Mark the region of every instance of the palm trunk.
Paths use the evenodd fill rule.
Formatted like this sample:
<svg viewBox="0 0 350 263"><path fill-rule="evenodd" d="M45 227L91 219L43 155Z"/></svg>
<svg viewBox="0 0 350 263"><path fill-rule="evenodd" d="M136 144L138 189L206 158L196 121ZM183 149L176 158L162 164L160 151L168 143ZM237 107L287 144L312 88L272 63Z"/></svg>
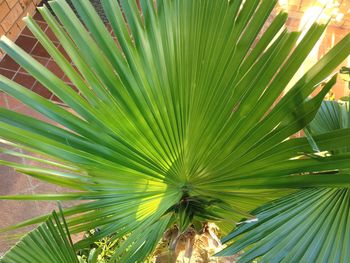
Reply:
<svg viewBox="0 0 350 263"><path fill-rule="evenodd" d="M198 233L193 227L188 228L184 233L180 233L176 226L169 230L164 234L162 242L158 246L155 252L155 257L154 262L157 263L226 263L233 263L237 261L238 255L236 255L229 257L213 257L214 254L224 248L216 234L218 229L216 225L209 223Z"/></svg>

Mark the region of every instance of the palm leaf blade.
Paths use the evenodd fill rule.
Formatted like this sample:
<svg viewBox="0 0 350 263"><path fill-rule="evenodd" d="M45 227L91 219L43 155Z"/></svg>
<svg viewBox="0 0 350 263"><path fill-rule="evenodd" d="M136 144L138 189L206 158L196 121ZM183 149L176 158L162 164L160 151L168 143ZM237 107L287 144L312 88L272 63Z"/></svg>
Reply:
<svg viewBox="0 0 350 263"><path fill-rule="evenodd" d="M1 262L6 263L22 262L27 263L35 262L42 263L46 262L59 263L78 263L78 260L70 240L69 232L66 233L56 213L54 211L51 216L41 225L23 237L18 244L5 254L0 260Z"/></svg>
<svg viewBox="0 0 350 263"><path fill-rule="evenodd" d="M345 187L349 185L349 154L344 152L330 156L318 156L305 139L287 139L293 134L303 128L313 119L324 96L336 81L335 75L312 100L307 99L319 82L326 78L350 53L350 39L348 35L303 76L282 99L276 102L326 28L325 24L314 24L298 43L299 32L289 32L281 29L287 18L285 13L277 15L275 20L254 46L256 40L277 1L262 0L246 1L210 1L160 0L155 3L150 0L141 0L139 9L135 1L101 0L116 37L110 36L89 1L72 1L80 17L78 18L65 0L53 0L49 4L55 16L45 7L40 8L41 13L71 59L75 67L53 46L32 18L25 19L29 28L81 93L76 92L5 37L0 42L0 46L62 100L70 109L59 106L0 76L0 89L20 100L53 121L52 125L2 108L0 112L0 136L11 143L42 155L42 164L47 159L53 160L54 168L43 168L2 161L0 162L30 176L79 191L69 194L0 197L4 199L41 199L84 200L89 202L67 208L64 212L71 233L77 233L99 227L100 233L77 243L75 249L82 248L107 235L115 234L115 238L127 237L113 258L122 262L130 260L141 261L155 248L165 230L175 224L183 231L194 221L216 220L226 227L248 216L250 211L267 202L306 187ZM322 151L338 151L350 135L349 128L313 137ZM44 220L39 217L9 228L19 227ZM251 259L266 248L245 255ZM344 203L336 202L340 210Z"/></svg>

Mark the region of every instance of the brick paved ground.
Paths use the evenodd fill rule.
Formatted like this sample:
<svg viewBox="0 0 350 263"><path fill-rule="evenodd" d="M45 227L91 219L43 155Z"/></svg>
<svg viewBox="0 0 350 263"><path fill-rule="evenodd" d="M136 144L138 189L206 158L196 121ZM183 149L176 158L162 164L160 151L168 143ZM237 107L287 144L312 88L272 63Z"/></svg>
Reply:
<svg viewBox="0 0 350 263"><path fill-rule="evenodd" d="M25 175L17 173L11 168L0 166L0 195L7 195L63 192L68 190L56 186L47 184ZM0 201L0 229L2 228L42 214L50 212L57 207L55 202L34 201ZM27 73L27 72L6 54L0 62L0 74L9 78L44 97L62 105L59 99ZM18 45L33 56L33 57L74 88L69 80L27 28L24 28L15 42ZM0 107L4 107L9 109L47 121L47 119L17 100L0 91ZM10 236L0 234L0 255L6 251L17 241L19 236L14 236L12 232ZM64 52L57 40L38 12L33 16L41 27L60 50ZM21 158L14 158L0 153L0 159L4 160L15 161L21 163L32 164ZM21 231L14 233L22 233L31 229L31 227L27 227ZM11 148L7 146L0 141L0 147Z"/></svg>

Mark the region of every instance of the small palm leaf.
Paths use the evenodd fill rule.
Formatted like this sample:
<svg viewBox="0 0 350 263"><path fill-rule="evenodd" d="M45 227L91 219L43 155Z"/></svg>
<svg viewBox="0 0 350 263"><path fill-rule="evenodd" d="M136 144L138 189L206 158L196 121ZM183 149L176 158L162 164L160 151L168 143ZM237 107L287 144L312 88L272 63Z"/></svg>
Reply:
<svg viewBox="0 0 350 263"><path fill-rule="evenodd" d="M320 134L339 129L348 128L350 127L350 117L349 102L339 101L340 102L334 101L323 101L320 109L317 113L314 120L309 124L310 132L315 135Z"/></svg>
<svg viewBox="0 0 350 263"><path fill-rule="evenodd" d="M0 263L34 263L32 262L41 263L79 263L78 259L75 253L71 239L70 240L68 229L65 229L63 225L66 223L61 221L55 211L54 211L50 217L41 225L26 235L9 251L0 259Z"/></svg>
<svg viewBox="0 0 350 263"><path fill-rule="evenodd" d="M316 115L314 119L308 126L309 131L312 135L316 135L321 134L340 129L350 128L350 113L349 102L341 101L338 102L334 101L323 101L319 110ZM331 152L334 154L340 152L350 152L350 147L346 147Z"/></svg>
<svg viewBox="0 0 350 263"><path fill-rule="evenodd" d="M315 23L300 40L300 32L288 32L283 26L288 16L284 13L276 14L273 23L262 30L278 0L203 0L199 1L179 0L140 0L140 6L129 0L101 0L102 5L114 32L112 37L88 0L72 0L79 19L64 0L56 0L48 2L55 16L45 7L39 8L41 13L70 59L72 64L49 39L33 19L25 18L28 27L79 91L77 92L4 36L0 42L0 47L43 85L55 94L69 109L53 103L1 76L0 89L26 104L52 121L48 123L0 108L0 137L19 147L43 156L35 160L45 164L50 158L50 168L1 161L1 164L13 167L18 171L47 182L64 186L76 192L28 196L6 196L1 199L48 200L87 200L64 211L71 234L99 227L100 231L97 235L74 244L76 249L82 248L105 236L128 237L114 255L116 262L141 262L155 247L165 230L176 223L183 230L193 222L217 221L224 233L228 231L234 223L250 216L249 212L263 204L304 187L331 186L342 186L350 184L350 175L338 171L350 168L350 155L346 153L323 157L315 155L306 138L287 139L306 126L314 117L323 99L336 80L335 75L313 99L306 99L326 77L350 54L350 35L344 38L312 68L282 97L283 92L325 30L327 25ZM344 129L314 137L319 149L329 151L350 145L350 129ZM7 228L10 229L42 221L44 216ZM336 175L330 176L323 171L335 171Z"/></svg>

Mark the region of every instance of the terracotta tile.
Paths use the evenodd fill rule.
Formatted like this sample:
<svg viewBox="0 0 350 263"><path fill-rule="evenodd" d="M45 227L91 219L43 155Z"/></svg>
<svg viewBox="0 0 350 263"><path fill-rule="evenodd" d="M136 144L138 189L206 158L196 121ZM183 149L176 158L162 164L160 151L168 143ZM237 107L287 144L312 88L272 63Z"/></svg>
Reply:
<svg viewBox="0 0 350 263"><path fill-rule="evenodd" d="M52 101L59 103L63 103L62 100L55 95L54 95L49 99Z"/></svg>
<svg viewBox="0 0 350 263"><path fill-rule="evenodd" d="M114 42L117 42L117 38L115 33L112 29L111 33L112 39L113 37Z"/></svg>
<svg viewBox="0 0 350 263"><path fill-rule="evenodd" d="M15 109L13 109L17 112L25 115L30 116L37 119L48 123L55 124L55 122L48 118L43 115L35 110L24 104L23 104Z"/></svg>
<svg viewBox="0 0 350 263"><path fill-rule="evenodd" d="M37 44L31 52L32 55L38 56L46 58L50 58L50 56L43 46L38 42Z"/></svg>
<svg viewBox="0 0 350 263"><path fill-rule="evenodd" d="M17 25L22 31L23 29L26 25L26 24L23 20L23 18L19 18L16 22ZM23 15L25 16L25 12Z"/></svg>
<svg viewBox="0 0 350 263"><path fill-rule="evenodd" d="M7 108L7 104L6 95L4 92L0 92L0 107L5 108Z"/></svg>
<svg viewBox="0 0 350 263"><path fill-rule="evenodd" d="M0 36L4 35L5 33L5 32L1 26L0 27ZM2 0L0 0L0 1L1 1Z"/></svg>
<svg viewBox="0 0 350 263"><path fill-rule="evenodd" d="M73 64L72 63L73 67L78 74L83 78L83 76L77 67Z"/></svg>
<svg viewBox="0 0 350 263"><path fill-rule="evenodd" d="M15 151L20 152L21 150L19 148L12 145L10 145L7 143L4 142L6 141L0 141L0 147L6 149ZM4 157L1 154L2 154L6 155L4 153L0 153L0 157L1 156L0 158ZM11 157L14 158L20 158L18 157ZM15 160L17 161L21 160L19 159ZM15 161L13 158L12 161ZM9 160L11 159L6 159Z"/></svg>
<svg viewBox="0 0 350 263"><path fill-rule="evenodd" d="M36 56L32 56L32 57L43 65L46 66L48 64L49 60L49 58L44 58ZM25 69L21 67L19 70L19 72L29 74Z"/></svg>
<svg viewBox="0 0 350 263"><path fill-rule="evenodd" d="M5 3L6 1L8 5L11 9L18 1L16 0L5 0Z"/></svg>
<svg viewBox="0 0 350 263"><path fill-rule="evenodd" d="M48 58L45 58L37 56L33 56L33 58L34 58L43 65L46 66L48 64L49 60Z"/></svg>
<svg viewBox="0 0 350 263"><path fill-rule="evenodd" d="M1 25L6 32L9 32L11 28L21 16L23 12L23 10L20 4L18 2L14 7L10 7L10 11L4 18L1 22Z"/></svg>
<svg viewBox="0 0 350 263"><path fill-rule="evenodd" d="M70 190L64 187L55 185L50 183L47 183L38 179L33 177L29 177L29 181L33 192L38 194L49 193L58 193L69 192ZM33 166L40 166L41 168L45 168L57 170L57 168L51 165L45 164L35 161L27 159L25 159L24 162L26 165ZM24 153L29 154L36 157L46 159L51 159L47 157L40 154L23 151ZM36 119L36 116L32 116L35 117Z"/></svg>
<svg viewBox="0 0 350 263"><path fill-rule="evenodd" d="M8 200L4 201L0 201L1 209L1 213L0 228L2 228L16 224L27 220L32 218L36 216L42 215L45 211L40 211L37 204L37 201L19 201ZM6 233L0 236L0 243L2 244L0 247L0 252L4 253L12 246L16 243L20 236L24 235L24 234L33 229L35 225L30 226ZM15 195L19 193L13 193ZM8 233L9 237L6 236Z"/></svg>
<svg viewBox="0 0 350 263"><path fill-rule="evenodd" d="M28 27L26 27L22 30L21 35L27 36L34 37L34 36L31 31L30 31Z"/></svg>
<svg viewBox="0 0 350 263"><path fill-rule="evenodd" d="M47 193L51 192L55 193L68 191L64 188L40 182L34 178L15 172L12 168L0 166L1 181L0 188L0 195L32 194L35 193ZM53 209L57 209L56 203L49 201L34 202L28 201L4 201L0 200L0 207L1 212L0 221L0 228L15 224L39 215L50 213ZM32 116L44 120L45 118L28 107L13 99L9 98L11 105L15 101L19 103L15 110L24 114ZM0 235L0 254L8 250L17 240L8 238L8 236ZM15 162L23 162L22 158L12 157L8 155L0 155L0 159L3 159ZM23 234L33 228L31 227L21 229L20 234ZM0 101L7 95L3 93L0 93ZM25 164L30 164L30 162L26 160ZM66 203L65 206L70 204Z"/></svg>
<svg viewBox="0 0 350 263"><path fill-rule="evenodd" d="M18 70L20 66L8 55L5 55L3 59L0 62L0 68L4 68L4 69L16 71Z"/></svg>
<svg viewBox="0 0 350 263"><path fill-rule="evenodd" d="M37 11L33 17L36 21L45 21L41 14L38 12Z"/></svg>
<svg viewBox="0 0 350 263"><path fill-rule="evenodd" d="M0 245L1 243L0 250L0 256L2 255L12 247L19 241L20 237L21 236L25 235L25 234L30 231L35 227L33 226L28 226L30 227L26 227L13 231L9 232L7 237L6 235L7 233L3 234L0 237ZM25 203L20 201L4 201L4 203L15 203L25 205ZM3 220L5 223L7 219L5 218Z"/></svg>
<svg viewBox="0 0 350 263"><path fill-rule="evenodd" d="M108 32L112 32L113 30L112 26L108 23L106 24L105 25L106 29L107 27Z"/></svg>
<svg viewBox="0 0 350 263"><path fill-rule="evenodd" d="M25 69L21 67L18 71L18 72L23 73L29 74L28 73Z"/></svg>
<svg viewBox="0 0 350 263"><path fill-rule="evenodd" d="M37 23L42 30L45 31L46 30L48 26L46 22L43 22L37 21Z"/></svg>
<svg viewBox="0 0 350 263"><path fill-rule="evenodd" d="M67 83L72 89L78 93L79 93L79 89L74 85L70 83Z"/></svg>
<svg viewBox="0 0 350 263"><path fill-rule="evenodd" d="M3 20L10 10L10 9L6 2L4 1L0 1L0 21Z"/></svg>
<svg viewBox="0 0 350 263"><path fill-rule="evenodd" d="M23 86L29 88L27 89L31 89L36 81L32 76L25 74L21 73L17 73L13 80Z"/></svg>
<svg viewBox="0 0 350 263"><path fill-rule="evenodd" d="M20 35L21 29L17 24L14 24L11 28L7 33L6 35L10 40L14 42L18 37Z"/></svg>
<svg viewBox="0 0 350 263"><path fill-rule="evenodd" d="M1 206L1 213L0 228L3 228L23 221L31 218L35 216L39 215L39 211L37 211L37 207L35 203L36 202L26 201L6 201L0 200ZM12 179L10 182L14 185L15 180ZM19 193L17 192L11 192L11 194L15 195ZM24 188L19 188L22 189Z"/></svg>
<svg viewBox="0 0 350 263"><path fill-rule="evenodd" d="M61 186L59 186L42 181L34 178L30 178L32 185L36 188L33 188L33 189L36 194L55 193L60 193L69 192L68 189ZM42 165L41 166L42 168Z"/></svg>
<svg viewBox="0 0 350 263"><path fill-rule="evenodd" d="M32 50L36 43L38 42L37 39L31 37L20 35L16 41L15 43L25 51L28 53Z"/></svg>
<svg viewBox="0 0 350 263"><path fill-rule="evenodd" d="M62 80L68 84L72 83L71 82L71 81L65 74L62 78Z"/></svg>
<svg viewBox="0 0 350 263"><path fill-rule="evenodd" d="M51 91L50 91L40 83L38 82L37 81L32 89L32 91L40 95L45 98L49 99L52 95Z"/></svg>
<svg viewBox="0 0 350 263"><path fill-rule="evenodd" d="M59 211L58 210L57 202L55 201L37 201L36 204L37 208L41 215L44 214L52 213L53 210ZM35 192L35 189L34 190Z"/></svg>
<svg viewBox="0 0 350 263"><path fill-rule="evenodd" d="M72 61L71 60L69 56L66 52L62 45L59 45L58 48L59 50L68 61Z"/></svg>
<svg viewBox="0 0 350 263"><path fill-rule="evenodd" d="M52 60L51 59L47 65L47 69L48 69L58 77L61 78L64 76L64 73L58 65Z"/></svg>
<svg viewBox="0 0 350 263"><path fill-rule="evenodd" d="M26 15L29 14L31 16L35 14L36 10L36 6L34 2L33 1L29 1L29 2L28 4L28 0L21 0L23 1L27 1L26 7L24 11L24 12Z"/></svg>
<svg viewBox="0 0 350 263"><path fill-rule="evenodd" d="M0 75L2 75L10 79L12 79L16 72L16 71L4 69L2 68L0 68Z"/></svg>
<svg viewBox="0 0 350 263"><path fill-rule="evenodd" d="M1 195L3 195L16 194L20 192L24 192L26 190L30 187L28 180L28 178L24 175L20 174L16 172L12 169L8 167L2 166L0 168L1 178L0 191Z"/></svg>
<svg viewBox="0 0 350 263"><path fill-rule="evenodd" d="M7 102L8 104L8 108L12 110L22 106L23 104L23 103L15 98L11 97L13 96L7 95L6 96Z"/></svg>
<svg viewBox="0 0 350 263"><path fill-rule="evenodd" d="M56 36L51 29L51 28L48 27L45 32L45 33L49 38L51 41L55 42L59 42Z"/></svg>

